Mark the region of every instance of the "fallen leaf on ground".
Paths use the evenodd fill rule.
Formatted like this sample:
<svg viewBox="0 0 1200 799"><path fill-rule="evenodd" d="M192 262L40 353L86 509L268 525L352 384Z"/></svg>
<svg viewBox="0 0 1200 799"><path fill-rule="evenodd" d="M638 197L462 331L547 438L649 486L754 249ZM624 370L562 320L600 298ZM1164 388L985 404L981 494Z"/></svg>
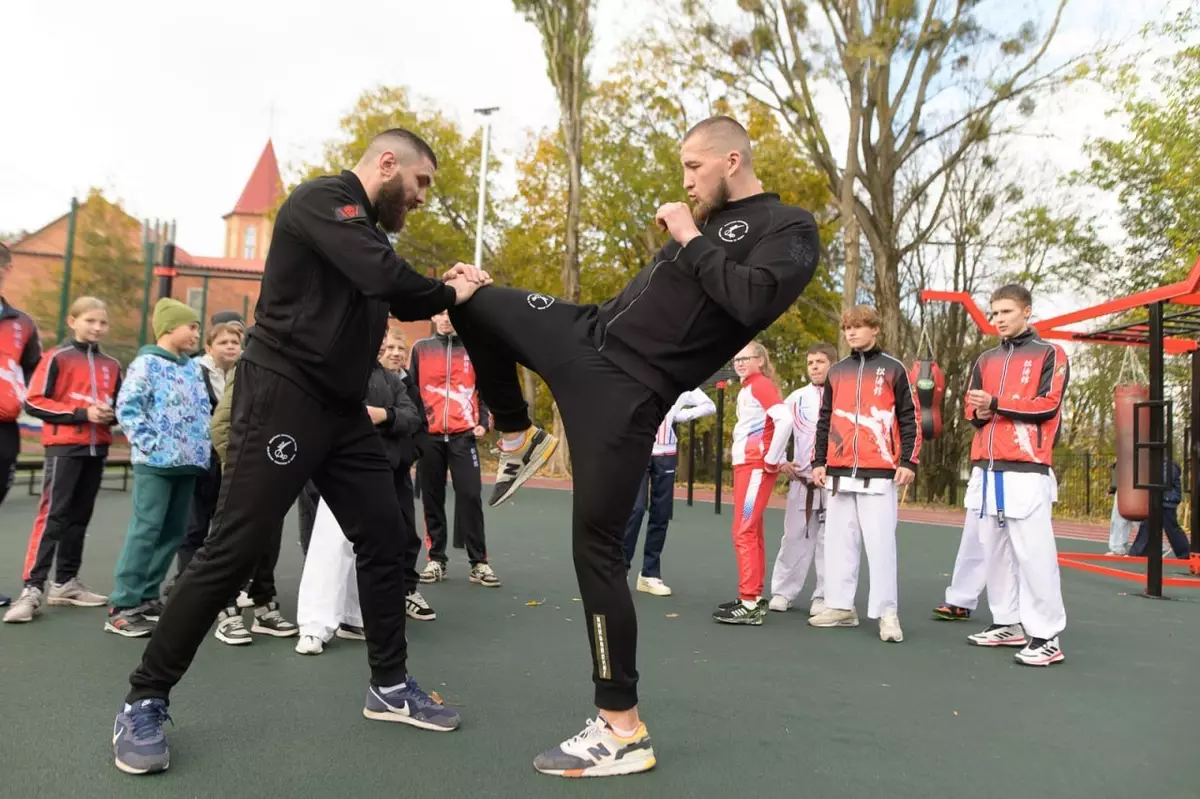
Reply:
<svg viewBox="0 0 1200 799"><path fill-rule="evenodd" d="M572 597L572 601L578 601L576 602L582 601L580 597Z"/></svg>
<svg viewBox="0 0 1200 799"><path fill-rule="evenodd" d="M538 600L534 600L526 602L526 606L533 607L542 605L545 601L544 597L543 599Z"/></svg>
<svg viewBox="0 0 1200 799"><path fill-rule="evenodd" d="M958 711L954 710L953 713L954 716L958 716Z"/></svg>
<svg viewBox="0 0 1200 799"><path fill-rule="evenodd" d="M669 613L665 614L667 618L678 618L680 614L676 613Z"/></svg>
<svg viewBox="0 0 1200 799"><path fill-rule="evenodd" d="M439 693L435 690L430 693L430 698L435 702L440 705L444 704L443 700Z"/></svg>

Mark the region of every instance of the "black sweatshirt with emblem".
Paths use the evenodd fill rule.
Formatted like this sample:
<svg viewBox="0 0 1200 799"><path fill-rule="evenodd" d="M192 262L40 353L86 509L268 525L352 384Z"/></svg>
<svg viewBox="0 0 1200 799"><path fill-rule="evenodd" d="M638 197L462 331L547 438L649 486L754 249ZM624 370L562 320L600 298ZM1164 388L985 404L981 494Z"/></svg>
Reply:
<svg viewBox="0 0 1200 799"><path fill-rule="evenodd" d="M321 177L299 185L281 206L275 222L254 319L243 358L296 383L324 405L348 413L361 411L389 314L407 322L426 319L454 305L455 291L440 281L419 274L394 252L387 236L377 227L377 214L356 174L344 170L340 175Z"/></svg>
<svg viewBox="0 0 1200 799"><path fill-rule="evenodd" d="M762 193L728 203L704 222L699 235L683 247L671 239L619 295L599 307L591 337L598 350L621 369L671 402L682 392L702 384L760 332L771 324L799 297L815 273L820 247L817 224L811 212L783 204L776 194Z"/></svg>

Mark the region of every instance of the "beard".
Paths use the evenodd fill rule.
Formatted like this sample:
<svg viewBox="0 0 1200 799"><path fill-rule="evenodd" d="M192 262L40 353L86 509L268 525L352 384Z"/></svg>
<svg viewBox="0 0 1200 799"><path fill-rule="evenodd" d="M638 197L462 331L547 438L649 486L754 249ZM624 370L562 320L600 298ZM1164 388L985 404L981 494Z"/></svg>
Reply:
<svg viewBox="0 0 1200 799"><path fill-rule="evenodd" d="M702 224L712 215L722 210L730 200L730 191L726 178L721 178L717 186L715 196L709 201L701 200L693 207L692 214L696 224Z"/></svg>
<svg viewBox="0 0 1200 799"><path fill-rule="evenodd" d="M406 213L409 209L410 203L401 178L398 174L393 180L382 185L376 202L379 224L387 233L399 233L404 227Z"/></svg>

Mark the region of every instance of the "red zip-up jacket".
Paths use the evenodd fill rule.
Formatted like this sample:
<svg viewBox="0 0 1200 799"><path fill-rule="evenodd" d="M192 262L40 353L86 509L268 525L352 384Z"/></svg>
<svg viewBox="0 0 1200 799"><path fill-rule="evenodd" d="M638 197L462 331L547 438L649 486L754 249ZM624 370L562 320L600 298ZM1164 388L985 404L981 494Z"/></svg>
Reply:
<svg viewBox="0 0 1200 799"><path fill-rule="evenodd" d="M1008 339L979 356L972 369L969 389L984 391L992 395L992 417L985 421L976 418L974 408L968 406L966 416L976 429L972 442L970 457L973 465L1000 471L1048 473L1052 465L1053 447L1061 421L1061 405L1069 380L1069 361L1063 348L1040 339L1031 327L1024 332Z"/></svg>
<svg viewBox="0 0 1200 799"><path fill-rule="evenodd" d="M32 378L42 353L36 325L29 315L11 306L0 296L0 423L14 423L20 415L27 391L27 387Z"/></svg>
<svg viewBox="0 0 1200 799"><path fill-rule="evenodd" d="M830 368L823 395L816 432L813 467L826 467L828 475L892 479L897 468L903 466L915 472L922 443L915 396L903 364L877 347L865 352L853 352Z"/></svg>
<svg viewBox="0 0 1200 799"><path fill-rule="evenodd" d="M88 422L87 408L94 404L104 403L114 407L121 383L121 365L116 359L100 351L98 345L72 341L47 353L38 364L30 384L25 406L28 413L42 420L42 441L48 456L106 456L112 439L111 425Z"/></svg>
<svg viewBox="0 0 1200 799"><path fill-rule="evenodd" d="M439 335L417 341L411 348L409 370L415 385L419 388L427 417L429 435L446 437L471 433L476 426L490 427L488 410L476 392L476 377L467 352L459 337Z"/></svg>

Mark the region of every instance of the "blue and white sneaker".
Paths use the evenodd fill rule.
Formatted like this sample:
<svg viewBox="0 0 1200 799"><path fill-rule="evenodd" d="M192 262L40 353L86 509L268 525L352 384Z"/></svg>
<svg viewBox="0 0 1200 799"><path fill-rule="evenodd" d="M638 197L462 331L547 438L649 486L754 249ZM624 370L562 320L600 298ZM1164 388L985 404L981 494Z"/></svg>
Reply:
<svg viewBox="0 0 1200 799"><path fill-rule="evenodd" d="M169 767L170 759L168 743L163 728L164 722L171 720L165 700L156 698L138 700L133 705L123 704L114 722L113 743L116 767L125 773L139 775L165 771Z"/></svg>
<svg viewBox="0 0 1200 799"><path fill-rule="evenodd" d="M534 761L534 767L539 773L565 777L596 777L624 775L648 771L656 765L656 760L645 724L641 722L631 738L620 737L602 717L588 720L582 732L538 756Z"/></svg>
<svg viewBox="0 0 1200 799"><path fill-rule="evenodd" d="M0 594L0 607L7 607L11 603L11 599L8 595Z"/></svg>
<svg viewBox="0 0 1200 799"><path fill-rule="evenodd" d="M437 702L421 689L411 677L398 688L386 693L379 687L372 685L368 689L363 714L368 719L403 723L427 730L445 732L454 731L460 724L459 714Z"/></svg>

